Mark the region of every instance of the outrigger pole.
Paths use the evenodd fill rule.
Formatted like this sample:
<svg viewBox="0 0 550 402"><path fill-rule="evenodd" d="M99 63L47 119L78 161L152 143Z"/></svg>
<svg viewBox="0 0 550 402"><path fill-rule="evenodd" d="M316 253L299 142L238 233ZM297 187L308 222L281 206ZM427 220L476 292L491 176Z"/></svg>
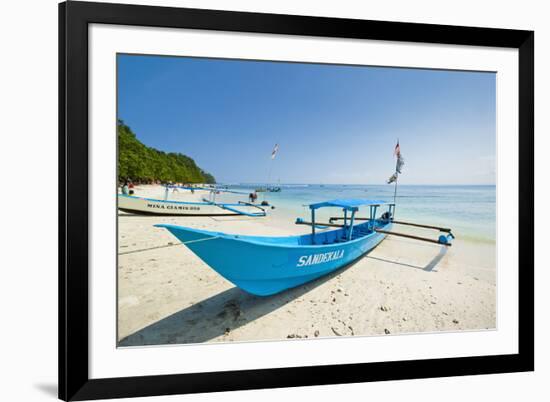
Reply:
<svg viewBox="0 0 550 402"><path fill-rule="evenodd" d="M452 246L452 241L455 237L450 231L445 235L440 235L437 240L429 239L429 238L412 235L398 232L393 232L374 228L375 232L383 234L390 235L407 238L438 244L446 246Z"/></svg>
<svg viewBox="0 0 550 402"><path fill-rule="evenodd" d="M421 224L417 223L391 220L393 224L396 224L412 226L429 229L434 229L438 230L442 232L451 232L450 228L441 227L437 226ZM330 216L329 221L332 225L333 221L346 219L343 217L331 217ZM355 220L360 221L368 221L372 220L371 218L361 217L356 217ZM392 204L388 204L392 206L394 205Z"/></svg>

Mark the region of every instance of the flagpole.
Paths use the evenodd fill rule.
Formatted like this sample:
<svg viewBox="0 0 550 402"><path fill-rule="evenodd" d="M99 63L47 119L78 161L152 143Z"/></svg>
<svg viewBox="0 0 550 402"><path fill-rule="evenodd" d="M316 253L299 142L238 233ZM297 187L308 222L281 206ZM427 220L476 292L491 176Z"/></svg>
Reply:
<svg viewBox="0 0 550 402"><path fill-rule="evenodd" d="M268 177L266 185L264 190L264 196L263 198L265 202L266 200L266 196L268 191L272 168L273 162L273 158L271 158L268 170Z"/></svg>
<svg viewBox="0 0 550 402"><path fill-rule="evenodd" d="M263 198L265 202L266 200L266 196L268 191L269 185L271 179L271 175L273 163L276 153L278 150L278 143L276 143L271 155L271 159L269 164L268 173L268 179L266 185L264 189L264 196Z"/></svg>
<svg viewBox="0 0 550 402"><path fill-rule="evenodd" d="M395 219L396 201L397 186L398 178L398 174L396 169L396 176L394 188L394 198L393 219Z"/></svg>
<svg viewBox="0 0 550 402"><path fill-rule="evenodd" d="M400 147L398 150L396 165L395 170L395 176L394 195L394 202L393 217L395 220L396 200L397 188L399 172L398 173L398 169L400 154ZM399 148L399 139L397 139L397 143L396 150L398 146Z"/></svg>
<svg viewBox="0 0 550 402"><path fill-rule="evenodd" d="M270 164L269 165L268 174L268 178L266 188L269 186L271 178L272 169L273 163L273 159L275 158L271 158Z"/></svg>

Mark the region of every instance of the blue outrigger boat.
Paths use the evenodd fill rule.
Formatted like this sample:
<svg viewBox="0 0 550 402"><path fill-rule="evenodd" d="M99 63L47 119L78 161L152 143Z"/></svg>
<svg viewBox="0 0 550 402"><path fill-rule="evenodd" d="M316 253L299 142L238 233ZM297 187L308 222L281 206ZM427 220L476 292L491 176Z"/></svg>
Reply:
<svg viewBox="0 0 550 402"><path fill-rule="evenodd" d="M306 222L298 218L296 223L311 226L312 230L311 234L281 237L249 236L208 231L167 224L160 224L154 226L165 228L215 271L240 288L255 295L268 296L305 283L320 277L351 263L364 255L374 248L389 234L419 239L449 246L453 237L449 229L414 224L410 225L447 231L447 235L441 235L437 241L389 231L396 222L392 219L395 209L395 204L377 200L355 199L338 199L308 205L311 212L311 222ZM344 216L331 218L330 223L315 223L315 211L325 207L334 207L343 209ZM360 218L355 216L360 206L368 206L370 211L370 218ZM377 209L382 206L387 206L387 210L377 218ZM343 220L344 224L334 224L334 220Z"/></svg>

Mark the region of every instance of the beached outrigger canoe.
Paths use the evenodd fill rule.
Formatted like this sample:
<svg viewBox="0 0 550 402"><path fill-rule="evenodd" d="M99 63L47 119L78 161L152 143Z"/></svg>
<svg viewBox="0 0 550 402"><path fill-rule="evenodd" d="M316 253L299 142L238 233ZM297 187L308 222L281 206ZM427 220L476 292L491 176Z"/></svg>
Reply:
<svg viewBox="0 0 550 402"><path fill-rule="evenodd" d="M215 196L218 193L228 193L247 194L228 190L200 188L191 188L179 186L166 186L165 200L148 198L132 195L118 194L118 209L125 212L143 215L178 216L222 216L241 215L253 217L259 217L266 216L266 210L260 206L241 201L234 203L229 203L217 202ZM210 192L210 199L203 198L202 201L184 201L168 200L168 189L175 188L193 191L198 190L205 190Z"/></svg>
<svg viewBox="0 0 550 402"><path fill-rule="evenodd" d="M311 234L281 237L250 236L213 232L167 224L160 224L154 226L165 228L208 265L225 278L240 288L250 293L261 296L271 295L313 280L340 268L363 256L375 247L389 234L402 235L390 231L394 223L392 219L396 204L377 200L355 199L342 199L310 204L311 223L298 219L295 223L312 226ZM337 207L343 210L344 216L333 220L342 219L344 224L326 223L315 223L315 211L325 207ZM449 229L446 235L441 235L438 240L424 239L438 244L449 245L453 237ZM371 214L368 218L355 217L360 206L368 206ZM387 211L377 217L377 209L382 206L387 206ZM323 230L332 227L336 228L332 230ZM359 220L364 222L356 224Z"/></svg>

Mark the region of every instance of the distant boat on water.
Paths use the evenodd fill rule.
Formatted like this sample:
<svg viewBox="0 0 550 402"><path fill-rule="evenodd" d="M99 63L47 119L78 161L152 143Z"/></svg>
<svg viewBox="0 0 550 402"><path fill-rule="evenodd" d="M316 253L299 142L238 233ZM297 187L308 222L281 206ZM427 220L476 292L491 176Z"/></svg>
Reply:
<svg viewBox="0 0 550 402"><path fill-rule="evenodd" d="M255 189L256 192L281 192L281 187L277 186L273 187L269 186L271 187L260 187Z"/></svg>

